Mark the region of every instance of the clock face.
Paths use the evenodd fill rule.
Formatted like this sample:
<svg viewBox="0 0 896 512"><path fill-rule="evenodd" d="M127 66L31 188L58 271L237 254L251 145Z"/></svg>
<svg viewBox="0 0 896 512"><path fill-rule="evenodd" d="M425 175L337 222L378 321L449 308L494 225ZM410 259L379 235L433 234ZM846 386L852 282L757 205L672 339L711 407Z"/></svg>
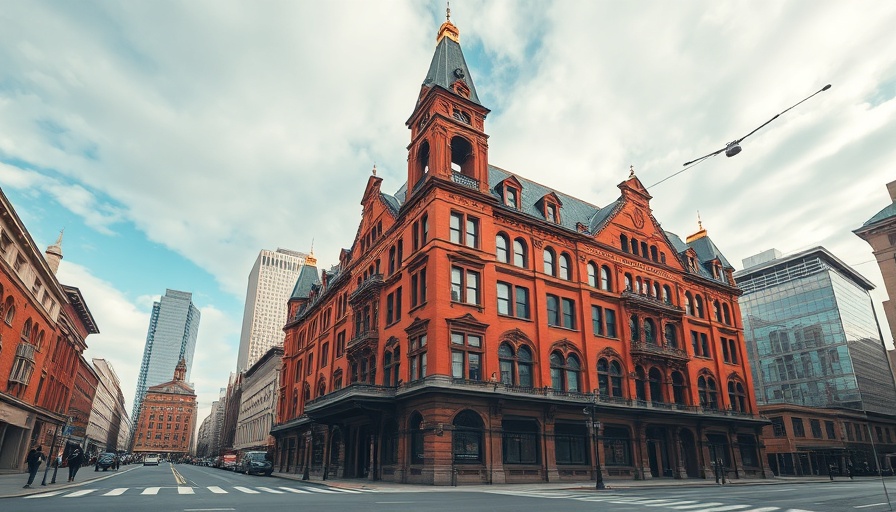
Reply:
<svg viewBox="0 0 896 512"><path fill-rule="evenodd" d="M469 114L465 112L455 109L453 112L453 117L457 120L469 125L471 121Z"/></svg>

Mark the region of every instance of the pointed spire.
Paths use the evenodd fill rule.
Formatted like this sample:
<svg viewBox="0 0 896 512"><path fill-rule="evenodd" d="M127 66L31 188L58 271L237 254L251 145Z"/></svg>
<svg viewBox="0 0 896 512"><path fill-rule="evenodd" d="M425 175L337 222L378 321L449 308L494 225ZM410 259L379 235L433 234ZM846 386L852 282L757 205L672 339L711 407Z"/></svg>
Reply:
<svg viewBox="0 0 896 512"><path fill-rule="evenodd" d="M455 42L459 43L459 31L455 25L450 21L450 2L447 2L446 13L446 20L440 27L437 37L437 43L441 42L443 38L447 37Z"/></svg>
<svg viewBox="0 0 896 512"><path fill-rule="evenodd" d="M481 105L459 42L459 30L448 18L438 30L437 38L437 44L429 70L423 83L424 87L438 86L446 90L463 97L477 104Z"/></svg>
<svg viewBox="0 0 896 512"><path fill-rule="evenodd" d="M699 211L697 211L698 231L694 233L687 237L686 242L688 244L696 240L703 238L707 236L707 231L703 228L702 223L702 219L701 219Z"/></svg>
<svg viewBox="0 0 896 512"><path fill-rule="evenodd" d="M56 242L52 245L48 246L45 252L46 260L53 274L56 274L61 261L63 259L62 242L64 231L64 227L60 232Z"/></svg>
<svg viewBox="0 0 896 512"><path fill-rule="evenodd" d="M312 239L311 247L309 255L305 257L305 265L310 266L316 266L317 260L315 256L314 255L314 239Z"/></svg>

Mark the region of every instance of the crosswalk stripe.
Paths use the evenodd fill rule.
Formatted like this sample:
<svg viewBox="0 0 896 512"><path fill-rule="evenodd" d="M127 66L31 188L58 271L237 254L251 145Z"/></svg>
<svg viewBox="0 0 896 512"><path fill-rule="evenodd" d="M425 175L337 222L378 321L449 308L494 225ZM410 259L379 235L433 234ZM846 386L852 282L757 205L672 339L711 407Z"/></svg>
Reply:
<svg viewBox="0 0 896 512"><path fill-rule="evenodd" d="M65 491L60 490L59 491L55 491L33 495L25 496L24 499L28 499L45 498L54 496L62 493Z"/></svg>
<svg viewBox="0 0 896 512"><path fill-rule="evenodd" d="M257 489L258 489L265 492L277 494L283 494L284 492L279 490L273 489L266 487L257 487Z"/></svg>
<svg viewBox="0 0 896 512"><path fill-rule="evenodd" d="M320 493L336 493L336 491L320 488L308 486L307 489L308 491Z"/></svg>
<svg viewBox="0 0 896 512"><path fill-rule="evenodd" d="M105 496L118 496L122 494L128 490L128 488L116 488L111 490L104 494L102 495Z"/></svg>
<svg viewBox="0 0 896 512"><path fill-rule="evenodd" d="M709 503L699 503L692 505L686 505L670 507L676 510L693 510L697 509L701 507L705 507L720 506L725 504L719 502L713 502Z"/></svg>
<svg viewBox="0 0 896 512"><path fill-rule="evenodd" d="M180 486L176 489L178 489L178 494L184 495L189 494L195 494L193 487Z"/></svg>
<svg viewBox="0 0 896 512"><path fill-rule="evenodd" d="M334 491L343 493L354 494L360 493L360 491L352 489L342 488L330 488Z"/></svg>
<svg viewBox="0 0 896 512"><path fill-rule="evenodd" d="M665 503L661 505L647 505L650 506L662 506L667 507L681 505L695 504L699 502L697 502L692 500L687 500L683 501L676 501L669 503Z"/></svg>
<svg viewBox="0 0 896 512"><path fill-rule="evenodd" d="M259 491L240 486L235 486L234 488L242 492L249 494L259 494Z"/></svg>
<svg viewBox="0 0 896 512"><path fill-rule="evenodd" d="M211 486L207 487L210 492L217 494L224 494L228 493L228 492L220 487L216 486Z"/></svg>
<svg viewBox="0 0 896 512"><path fill-rule="evenodd" d="M761 508L752 509L748 510L742 512L774 512L782 509L778 508L780 507L763 507Z"/></svg>
<svg viewBox="0 0 896 512"><path fill-rule="evenodd" d="M279 487L279 489L290 492L300 494L308 494L308 491L293 488L285 487Z"/></svg>
<svg viewBox="0 0 896 512"><path fill-rule="evenodd" d="M730 512L744 509L750 507L751 505L742 505L732 505L717 507L708 508L694 511L692 512Z"/></svg>
<svg viewBox="0 0 896 512"><path fill-rule="evenodd" d="M143 495L157 495L161 487L148 487L140 494Z"/></svg>
<svg viewBox="0 0 896 512"><path fill-rule="evenodd" d="M83 489L85 490L81 490L73 492L64 496L65 498L78 497L92 493L95 489Z"/></svg>

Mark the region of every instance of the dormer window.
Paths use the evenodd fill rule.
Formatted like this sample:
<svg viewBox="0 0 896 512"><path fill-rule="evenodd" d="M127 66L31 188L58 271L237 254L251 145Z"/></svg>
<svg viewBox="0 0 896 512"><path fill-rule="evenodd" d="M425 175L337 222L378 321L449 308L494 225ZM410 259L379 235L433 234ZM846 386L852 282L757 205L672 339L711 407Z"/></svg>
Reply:
<svg viewBox="0 0 896 512"><path fill-rule="evenodd" d="M551 204L546 204L546 211L545 213L547 221L557 223L557 214L556 207Z"/></svg>
<svg viewBox="0 0 896 512"><path fill-rule="evenodd" d="M504 194L505 204L511 208L518 209L518 192L515 188L506 187Z"/></svg>

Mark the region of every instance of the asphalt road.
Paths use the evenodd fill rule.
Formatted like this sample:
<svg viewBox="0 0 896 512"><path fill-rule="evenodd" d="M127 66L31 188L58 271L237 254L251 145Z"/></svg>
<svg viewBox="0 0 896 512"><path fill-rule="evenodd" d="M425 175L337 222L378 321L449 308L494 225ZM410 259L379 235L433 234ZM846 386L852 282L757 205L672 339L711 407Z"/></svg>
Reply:
<svg viewBox="0 0 896 512"><path fill-rule="evenodd" d="M53 510L82 511L113 510L165 512L262 512L282 510L339 510L364 508L364 512L453 512L584 511L643 512L879 512L890 511L881 481L876 479L814 483L652 488L638 488L598 491L587 489L566 490L540 489L535 486L485 486L450 488L427 487L394 489L383 486L375 490L343 489L272 477L242 475L213 468L163 463L159 466L127 466L79 487L2 500L0 507L6 512L20 512ZM887 481L891 496L896 496L896 479Z"/></svg>

